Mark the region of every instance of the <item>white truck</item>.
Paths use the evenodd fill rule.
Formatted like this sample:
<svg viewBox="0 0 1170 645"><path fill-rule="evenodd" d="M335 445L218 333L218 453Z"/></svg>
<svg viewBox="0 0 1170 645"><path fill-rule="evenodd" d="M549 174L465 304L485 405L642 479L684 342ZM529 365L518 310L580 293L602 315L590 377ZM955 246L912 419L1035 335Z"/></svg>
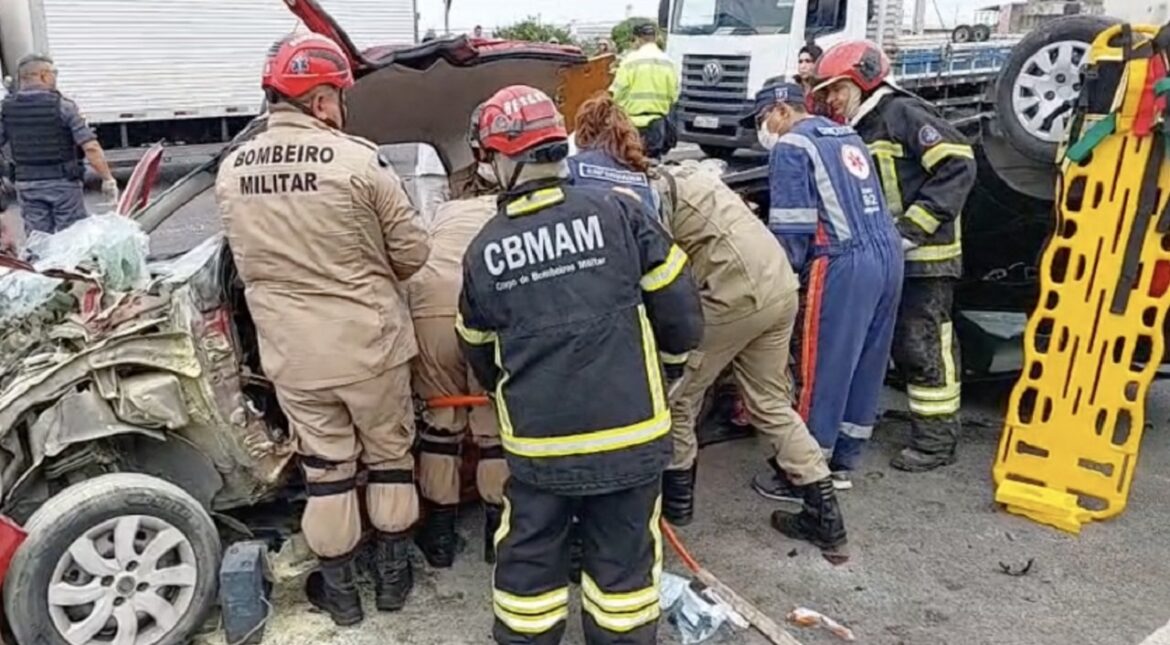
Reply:
<svg viewBox="0 0 1170 645"><path fill-rule="evenodd" d="M951 42L951 37L909 36L901 29L902 7L900 0L870 0L866 2L837 0L662 0L659 7L659 23L668 30L667 53L680 69L682 83L677 116L680 140L699 144L707 155L726 157L737 149L753 147L756 137L753 130L740 127L737 123L749 100L769 77L795 74L799 50L810 39L825 49L838 42L869 37L879 42L890 54L894 76L902 86L917 92L949 111L975 113L988 84L994 80L1018 38L993 36L986 24L955 30L982 42Z"/></svg>
<svg viewBox="0 0 1170 645"><path fill-rule="evenodd" d="M302 26L285 5L298 0L0 0L0 46L5 70L15 77L18 59L34 51L52 56L58 68L60 90L78 103L113 161L132 163L147 146L165 140L168 157L206 157L215 152L259 113L264 99L258 83L267 49L280 37ZM352 27L349 33L357 47L414 44L417 40L416 0L321 0L330 13Z"/></svg>

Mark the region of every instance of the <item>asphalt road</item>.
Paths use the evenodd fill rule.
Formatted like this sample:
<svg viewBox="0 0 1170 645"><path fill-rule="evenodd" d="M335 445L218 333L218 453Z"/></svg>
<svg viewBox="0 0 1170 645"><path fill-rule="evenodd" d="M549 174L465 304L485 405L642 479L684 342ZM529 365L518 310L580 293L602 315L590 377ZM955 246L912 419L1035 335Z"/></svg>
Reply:
<svg viewBox="0 0 1170 645"><path fill-rule="evenodd" d="M704 565L777 620L797 605L819 610L854 628L860 643L903 645L1136 645L1170 619L1170 497L1165 493L1170 484L1170 385L1156 384L1149 399L1146 433L1127 511L1112 521L1087 525L1078 537L1008 514L995 505L990 474L1001 429L1007 389L1005 385L970 386L965 393L965 441L957 464L935 472L913 475L892 471L886 463L907 437L906 424L892 419L880 425L854 489L841 495L853 555L847 564L832 567L811 547L784 538L770 528L767 517L776 506L749 491L749 479L763 464L763 452L753 439L708 447L700 457L697 522L678 533ZM372 615L358 628L340 629L310 610L302 595L300 577L282 580L277 587L276 608L264 642L270 645L350 645L487 643L490 639L490 569L479 561L480 516L470 508L460 520L460 532L470 545L451 571L435 571L418 564L415 590L408 608L394 615ZM206 194L154 233L151 246L156 253L173 253L189 247L218 228L212 200ZM839 642L822 632L795 629L794 634L806 645ZM716 643L765 643L756 634L742 632L721 636ZM1030 560L1034 563L1027 576L1006 576L1000 563L1017 568ZM575 612L565 643L584 643ZM675 627L663 625L661 642L679 643ZM890 390L886 403L895 410L905 406L901 395ZM682 573L681 563L668 553L666 570ZM223 643L220 635L210 635L206 643ZM366 598L366 608L373 614L372 598Z"/></svg>

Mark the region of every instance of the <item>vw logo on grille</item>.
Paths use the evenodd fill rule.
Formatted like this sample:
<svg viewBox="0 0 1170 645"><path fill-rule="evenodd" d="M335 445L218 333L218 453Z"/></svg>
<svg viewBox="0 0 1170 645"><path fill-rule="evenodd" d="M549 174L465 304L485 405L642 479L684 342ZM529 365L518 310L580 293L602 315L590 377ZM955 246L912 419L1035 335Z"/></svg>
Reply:
<svg viewBox="0 0 1170 645"><path fill-rule="evenodd" d="M722 78L723 72L724 71L722 67L718 62L713 61L707 63L703 68L702 77L705 84L710 85L715 85L719 83Z"/></svg>

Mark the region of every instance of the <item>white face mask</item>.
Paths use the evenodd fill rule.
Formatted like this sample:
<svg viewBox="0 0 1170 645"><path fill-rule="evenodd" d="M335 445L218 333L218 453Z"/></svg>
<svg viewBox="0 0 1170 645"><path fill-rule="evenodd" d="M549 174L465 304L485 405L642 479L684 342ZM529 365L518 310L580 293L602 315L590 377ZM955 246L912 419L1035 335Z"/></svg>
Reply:
<svg viewBox="0 0 1170 645"><path fill-rule="evenodd" d="M764 149L770 151L776 146L780 139L780 135L770 131L765 122L757 132L758 141Z"/></svg>

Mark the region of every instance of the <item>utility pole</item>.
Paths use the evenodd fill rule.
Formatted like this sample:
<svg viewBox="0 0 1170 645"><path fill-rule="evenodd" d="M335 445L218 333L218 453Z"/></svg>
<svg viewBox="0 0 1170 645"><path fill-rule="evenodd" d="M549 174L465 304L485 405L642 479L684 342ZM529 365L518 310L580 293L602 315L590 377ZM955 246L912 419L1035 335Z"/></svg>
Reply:
<svg viewBox="0 0 1170 645"><path fill-rule="evenodd" d="M913 16L912 29L913 33L917 35L923 34L925 30L925 22L926 0L915 0L915 4Z"/></svg>

